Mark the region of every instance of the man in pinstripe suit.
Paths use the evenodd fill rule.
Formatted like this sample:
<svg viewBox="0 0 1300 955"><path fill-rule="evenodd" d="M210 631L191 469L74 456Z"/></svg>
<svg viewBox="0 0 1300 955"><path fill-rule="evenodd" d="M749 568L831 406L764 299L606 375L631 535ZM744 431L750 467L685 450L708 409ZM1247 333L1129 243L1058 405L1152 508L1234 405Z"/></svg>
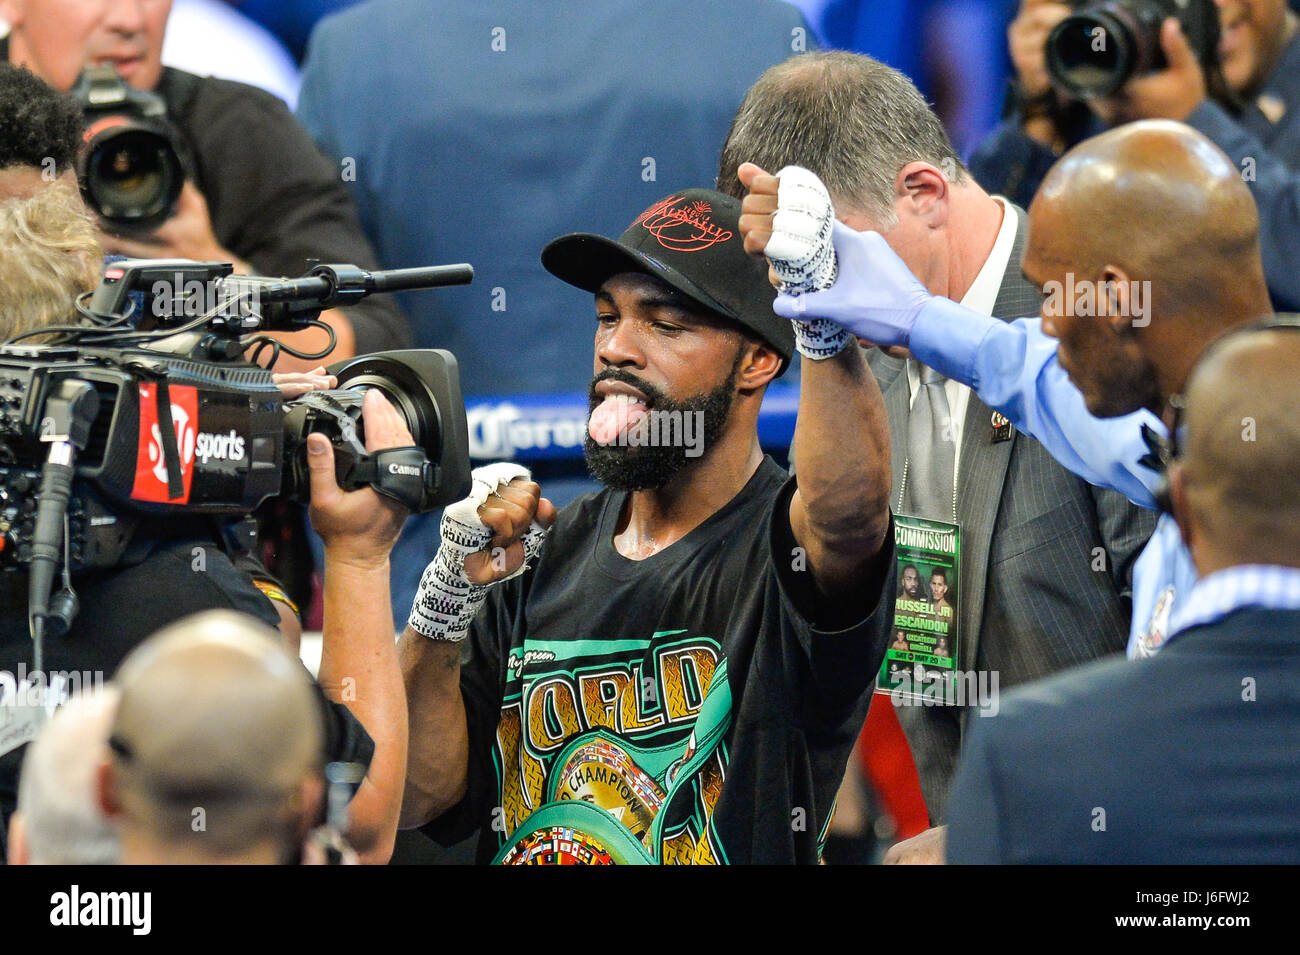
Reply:
<svg viewBox="0 0 1300 955"><path fill-rule="evenodd" d="M1096 490L1058 465L1035 440L1015 431L965 387L940 378L900 350L871 350L869 361L882 389L891 425L895 510L956 523L961 527L961 566L957 582L958 670L996 672L999 688L1024 683L1125 647L1129 612L1127 593L1131 564L1154 527L1154 519L1114 492ZM906 76L866 57L836 51L799 56L766 72L746 96L722 152L718 189L744 195L737 173L746 160L773 172L792 163L815 172L827 186L839 219L854 229L877 229L930 291L1007 320L1039 312L1040 293L1019 274L1026 240L1026 214L1008 201L985 194L963 168L939 122ZM911 745L933 827L943 825L948 791L967 720L981 718L958 706L904 706L897 712ZM897 861L940 861L943 829L933 829L892 853ZM754 188L753 170L744 176Z"/></svg>

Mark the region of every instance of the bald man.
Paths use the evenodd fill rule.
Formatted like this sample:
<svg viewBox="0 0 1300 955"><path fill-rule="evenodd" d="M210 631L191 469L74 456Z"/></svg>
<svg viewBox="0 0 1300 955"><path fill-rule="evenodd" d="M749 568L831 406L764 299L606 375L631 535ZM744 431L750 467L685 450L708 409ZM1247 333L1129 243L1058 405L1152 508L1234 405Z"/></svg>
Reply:
<svg viewBox="0 0 1300 955"><path fill-rule="evenodd" d="M118 862L119 846L116 832L97 804L96 777L108 756L107 741L118 698L117 688L110 684L71 699L56 712L24 754L17 810L10 820L7 860L10 865L104 865Z"/></svg>
<svg viewBox="0 0 1300 955"><path fill-rule="evenodd" d="M1270 313L1259 246L1257 210L1248 190L1228 158L1192 129L1172 122L1150 122L1121 128L1088 141L1069 153L1051 171L1030 209L1031 240L1023 268L1029 280L1049 293L1042 313L1044 333L1058 339L1057 360L1083 394L1088 410L1098 417L1115 417L1144 407L1161 414L1169 397L1180 391L1188 372L1206 345L1227 328ZM1088 289L1081 279L1095 284L1093 315L1085 306ZM1071 279L1077 294L1067 294Z"/></svg>
<svg viewBox="0 0 1300 955"><path fill-rule="evenodd" d="M1177 613L1166 648L1152 660L1099 662L1007 696L998 719L977 721L954 783L948 841L949 862L963 863L1300 864L1300 762L1294 757L1300 746L1300 484L1293 465L1300 456L1300 422L1293 407L1295 369L1300 367L1300 323L1286 328L1233 333L1211 349L1193 373L1186 392L1185 454L1170 466L1174 513L1201 576Z"/></svg>
<svg viewBox="0 0 1300 955"><path fill-rule="evenodd" d="M1029 210L1029 238L1023 264L1025 276L1045 293L1040 317L1001 322L929 293L880 235L834 224L832 238L840 276L830 289L801 296L779 295L773 306L778 313L804 320L826 318L879 345L907 347L924 364L973 388L981 400L1039 441L1057 461L1095 486L1119 491L1141 506L1156 509L1161 476L1150 445L1168 432L1162 419L1196 359L1220 333L1270 313L1257 236L1258 217L1252 197L1229 159L1201 134L1178 122L1155 120L1130 124L1087 141L1063 156ZM1167 636L1169 615L1195 581L1194 567L1171 516L1164 515L1134 568L1129 656L1152 656ZM781 199L777 179L747 165L750 192L740 224L751 252L765 252Z"/></svg>
<svg viewBox="0 0 1300 955"><path fill-rule="evenodd" d="M121 695L109 737L110 759L101 779L99 794L102 809L119 827L123 864L275 864L295 861L320 809L323 792L322 731L308 674L284 647L274 631L251 618L226 611L208 611L164 629L134 650L116 675Z"/></svg>

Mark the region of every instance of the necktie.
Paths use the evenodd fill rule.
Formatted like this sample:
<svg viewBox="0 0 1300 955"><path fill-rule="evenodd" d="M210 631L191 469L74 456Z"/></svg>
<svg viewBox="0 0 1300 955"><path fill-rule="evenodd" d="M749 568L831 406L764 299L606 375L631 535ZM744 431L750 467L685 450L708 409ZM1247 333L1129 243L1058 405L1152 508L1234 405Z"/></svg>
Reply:
<svg viewBox="0 0 1300 955"><path fill-rule="evenodd" d="M907 443L908 465L903 510L916 516L945 521L953 520L953 485L956 443L945 387L946 378L934 370L909 359L919 371L920 387L909 413Z"/></svg>

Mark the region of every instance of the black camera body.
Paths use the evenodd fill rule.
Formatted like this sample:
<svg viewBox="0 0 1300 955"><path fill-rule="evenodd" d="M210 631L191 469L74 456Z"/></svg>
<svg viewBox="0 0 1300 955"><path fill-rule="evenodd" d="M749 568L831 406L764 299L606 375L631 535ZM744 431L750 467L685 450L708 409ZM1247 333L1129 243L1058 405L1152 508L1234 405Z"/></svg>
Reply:
<svg viewBox="0 0 1300 955"><path fill-rule="evenodd" d="M456 360L450 351L438 349L412 349L364 355L326 368L339 381L339 389L311 392L285 403L281 429L286 447L281 495L306 503L309 497L310 477L305 446L308 433L325 433L333 445L337 481L346 491L372 485L382 492L388 484L403 476L412 491L418 486L420 502L413 510L426 512L464 498L471 490L468 429ZM365 391L372 388L382 393L404 418L423 455L371 455L366 451L362 405Z"/></svg>
<svg viewBox="0 0 1300 955"><path fill-rule="evenodd" d="M111 66L87 67L69 94L83 109L85 124L78 159L77 175L87 204L111 227L118 230L144 232L153 230L172 216L186 177L186 168L176 134L166 119L166 105L159 95L130 88Z"/></svg>
<svg viewBox="0 0 1300 955"><path fill-rule="evenodd" d="M341 387L284 401L269 371L253 366L212 364L150 351L36 346L1 346L0 361L0 567L15 568L29 562L42 462L42 410L64 381L88 382L98 396L98 408L77 459L69 512L69 557L72 570L113 566L120 561L138 519L198 515L246 515L277 494L306 504L311 490L305 439L312 432L326 433L334 446L336 478L345 490L380 484L383 475L368 468L360 410L365 388L376 387L404 414L421 448L414 461L386 462L387 467L412 468L405 493L418 489L418 510L426 511L464 497L470 485L466 427L455 358L442 350L411 350L370 355L332 366Z"/></svg>
<svg viewBox="0 0 1300 955"><path fill-rule="evenodd" d="M336 479L345 490L369 486L416 511L427 511L463 498L471 488L467 427L456 359L446 350L404 350L360 356L329 367L339 387L285 400L270 371L243 360L253 330L295 330L311 324L320 310L376 292L464 283L473 277L469 266L447 266L369 273L351 266L319 266L300 280L231 275L230 264L128 259L108 265L84 313L93 323L36 331L64 339L47 344L0 344L0 569L23 569L45 548L58 548L69 571L117 565L139 521L149 519L153 526L187 516L245 516L277 494L306 503L310 494L307 435L323 432L334 446ZM415 441L412 447L367 453L361 411L365 390L373 388L384 394L403 417ZM46 509L53 472L62 474L64 504Z"/></svg>
<svg viewBox="0 0 1300 955"><path fill-rule="evenodd" d="M1105 0L1085 3L1051 30L1045 47L1048 74L1055 89L1076 100L1113 95L1132 78L1167 67L1160 43L1160 26L1166 18L1175 17L1206 74L1217 68L1220 22L1215 0Z"/></svg>
<svg viewBox="0 0 1300 955"><path fill-rule="evenodd" d="M90 383L99 398L84 447L78 453L68 513L68 561L73 570L117 565L141 516L192 513L226 514L250 512L262 500L279 491L283 445L280 395L267 371L208 368L204 364L148 352L37 346L4 346L0 348L0 541L0 566L11 569L27 565L32 553L36 498L44 456L41 439L46 404L65 381ZM177 468L169 471L159 405L165 400Z"/></svg>

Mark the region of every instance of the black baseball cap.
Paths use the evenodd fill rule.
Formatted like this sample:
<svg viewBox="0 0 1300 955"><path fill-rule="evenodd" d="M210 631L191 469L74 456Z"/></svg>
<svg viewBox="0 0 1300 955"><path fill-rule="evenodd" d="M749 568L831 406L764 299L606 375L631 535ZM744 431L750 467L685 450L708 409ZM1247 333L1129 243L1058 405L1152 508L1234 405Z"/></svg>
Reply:
<svg viewBox="0 0 1300 955"><path fill-rule="evenodd" d="M705 309L737 323L759 336L783 358L782 372L788 367L795 347L791 323L771 310L776 293L768 280L766 262L746 255L738 223L741 205L739 200L711 189L687 189L674 192L643 211L617 241L596 234L576 233L556 238L543 249L540 261L550 273L570 284L595 294L611 276L626 272L649 274L678 290Z"/></svg>

